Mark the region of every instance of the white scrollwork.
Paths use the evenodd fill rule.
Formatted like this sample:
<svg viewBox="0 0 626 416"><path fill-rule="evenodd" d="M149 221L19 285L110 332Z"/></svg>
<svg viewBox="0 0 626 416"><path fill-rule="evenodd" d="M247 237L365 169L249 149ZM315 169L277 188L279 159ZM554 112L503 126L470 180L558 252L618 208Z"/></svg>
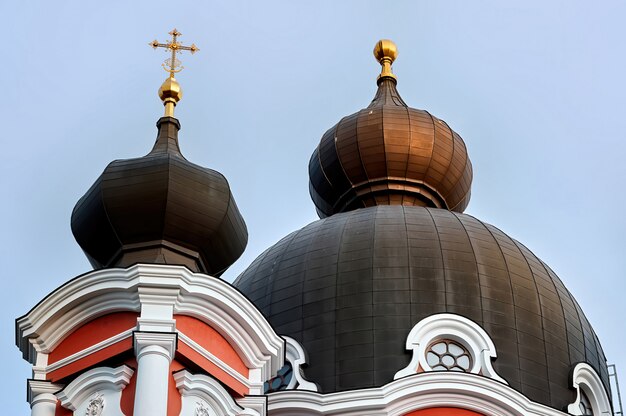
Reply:
<svg viewBox="0 0 626 416"><path fill-rule="evenodd" d="M302 346L295 340L287 336L283 336L286 342L286 360L292 365L293 376L286 389L306 390L317 392L319 387L316 384L306 380L303 374L302 366L307 363L307 358L306 353Z"/></svg>
<svg viewBox="0 0 626 416"><path fill-rule="evenodd" d="M104 398L101 393L96 393L89 403L86 410L86 416L101 416L105 405Z"/></svg>
<svg viewBox="0 0 626 416"><path fill-rule="evenodd" d="M571 383L577 393L576 400L568 406L567 411L573 415L584 415L586 413L581 406L581 402L586 398L590 403L588 403L592 409L592 415L611 415L612 413L610 400L601 379L592 366L586 363L578 363L571 372Z"/></svg>
<svg viewBox="0 0 626 416"><path fill-rule="evenodd" d="M209 408L205 407L205 403L202 401L198 401L197 403L197 407L195 411L194 416L210 416Z"/></svg>
<svg viewBox="0 0 626 416"><path fill-rule="evenodd" d="M429 348L434 342L443 341L458 343L463 348L459 348L467 351L468 360L466 369L463 364L458 368L470 373L479 374L499 381L503 383L508 384L503 378L498 375L492 365L492 360L496 358L496 350L493 342L485 330L477 324L469 319L458 315L446 313L440 313L424 318L411 329L406 341L406 349L414 352L409 366L395 373L394 380L420 372L436 371L444 367L428 361ZM453 355L447 354L449 359Z"/></svg>

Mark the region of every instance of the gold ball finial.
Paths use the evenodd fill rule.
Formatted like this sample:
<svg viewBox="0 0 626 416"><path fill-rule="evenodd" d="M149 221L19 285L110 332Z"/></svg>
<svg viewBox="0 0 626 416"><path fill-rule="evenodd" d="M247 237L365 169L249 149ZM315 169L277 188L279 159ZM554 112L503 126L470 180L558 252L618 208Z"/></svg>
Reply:
<svg viewBox="0 0 626 416"><path fill-rule="evenodd" d="M382 39L377 42L374 48L373 53L375 57L382 67L381 73L378 77L378 81L379 80L384 77L390 77L396 80L396 76L392 72L391 64L394 62L398 54L398 50L396 45L393 41L386 39Z"/></svg>
<svg viewBox="0 0 626 416"><path fill-rule="evenodd" d="M165 116L174 117L174 108L179 101L182 97L182 89L176 79L172 75L164 81L159 89L158 93L159 97L163 102L165 107Z"/></svg>

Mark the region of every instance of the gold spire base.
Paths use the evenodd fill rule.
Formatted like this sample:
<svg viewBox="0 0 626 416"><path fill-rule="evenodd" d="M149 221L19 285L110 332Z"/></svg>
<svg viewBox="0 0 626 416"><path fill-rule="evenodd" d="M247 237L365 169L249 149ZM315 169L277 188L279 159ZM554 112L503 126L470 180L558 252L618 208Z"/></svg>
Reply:
<svg viewBox="0 0 626 416"><path fill-rule="evenodd" d="M397 80L397 77L392 72L391 65L392 61L391 60L387 58L382 58L384 59L380 61L382 66L381 72L377 79L379 80L384 77L390 77Z"/></svg>
<svg viewBox="0 0 626 416"><path fill-rule="evenodd" d="M171 101L167 101L164 103L165 109L164 116L167 117L174 117L174 111L176 104L175 102Z"/></svg>

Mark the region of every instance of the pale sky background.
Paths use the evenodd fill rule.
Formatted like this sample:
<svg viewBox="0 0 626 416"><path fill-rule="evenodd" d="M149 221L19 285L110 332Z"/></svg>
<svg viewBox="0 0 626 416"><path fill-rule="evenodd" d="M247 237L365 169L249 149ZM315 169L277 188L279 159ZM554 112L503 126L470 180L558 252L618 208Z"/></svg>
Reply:
<svg viewBox="0 0 626 416"><path fill-rule="evenodd" d="M182 124L181 147L188 160L221 171L227 177L251 235L246 253L223 277L230 282L261 252L283 236L317 219L308 191L307 163L322 134L342 117L367 106L374 95L379 67L370 53L378 38L391 38L399 45L399 56L394 66L402 98L413 107L424 109L445 120L465 139L474 168L472 199L466 212L498 227L527 246L555 270L580 303L601 341L610 364L615 362L626 387L626 281L626 193L625 74L626 4L624 0L582 1L493 1L242 1L214 2L156 1L3 1L0 5L4 35L0 108L3 119L1 139L0 274L5 300L0 304L0 354L4 357L0 385L4 415L27 415L26 382L31 370L14 344L14 322L57 286L91 269L69 230L71 209L112 159L142 156L151 149L162 107L156 93L166 74L159 65L168 55L147 46L152 39L165 41L174 26L183 33L182 42L195 44L202 50L194 56L180 56L186 69L177 77L186 94L175 112Z"/></svg>

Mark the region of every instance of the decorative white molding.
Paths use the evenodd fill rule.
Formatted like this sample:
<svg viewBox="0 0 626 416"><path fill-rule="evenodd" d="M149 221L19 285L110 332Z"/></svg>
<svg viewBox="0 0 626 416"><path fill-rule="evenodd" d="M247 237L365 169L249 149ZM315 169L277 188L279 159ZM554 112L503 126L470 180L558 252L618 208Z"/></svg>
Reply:
<svg viewBox="0 0 626 416"><path fill-rule="evenodd" d="M141 306L140 318L138 320L138 330L152 332L174 332L176 328L173 317L174 311L174 306L180 293L180 287L165 287L139 286L137 289Z"/></svg>
<svg viewBox="0 0 626 416"><path fill-rule="evenodd" d="M197 405L196 409L194 413L194 416L215 416L210 413L209 414L209 410L206 406L205 408L205 402L201 401L197 403Z"/></svg>
<svg viewBox="0 0 626 416"><path fill-rule="evenodd" d="M75 416L93 415L120 416L124 416L120 406L121 393L130 380L134 372L130 367L123 365L116 368L104 367L100 367L92 369L82 374L75 379L56 395L60 401L62 406L73 411ZM102 414L102 410L106 405L106 411ZM88 413L93 410L97 413Z"/></svg>
<svg viewBox="0 0 626 416"><path fill-rule="evenodd" d="M32 407L39 403L50 403L56 405L57 399L55 393L62 389L64 385L53 383L49 381L29 379L27 382L27 399L31 406Z"/></svg>
<svg viewBox="0 0 626 416"><path fill-rule="evenodd" d="M576 389L577 395L576 400L566 408L571 415L583 415L579 407L581 399L581 391L584 391L591 404L594 415L612 415L612 406L601 379L593 368L588 363L578 363L574 368L572 372L572 386Z"/></svg>
<svg viewBox="0 0 626 416"><path fill-rule="evenodd" d="M257 308L234 287L220 279L193 272L181 266L138 264L125 269L102 269L77 277L54 291L29 312L17 320L18 346L27 360L34 364L38 353L48 353L77 327L102 315L122 311L143 312L139 322L146 324L141 329L157 326L157 330L171 332L167 327L171 309L173 314L191 315L216 329L235 349L250 369L253 376L253 383L262 383L283 366L285 342L276 333Z"/></svg>
<svg viewBox="0 0 626 416"><path fill-rule="evenodd" d="M174 319L154 319L139 317L137 320L137 330L145 332L176 332L176 323Z"/></svg>
<svg viewBox="0 0 626 416"><path fill-rule="evenodd" d="M36 361L32 368L33 374L33 379L38 380L46 380L47 367L49 355L39 351L36 355Z"/></svg>
<svg viewBox="0 0 626 416"><path fill-rule="evenodd" d="M180 341L184 342L186 344L199 354L245 386L248 390L253 387L252 383L244 376L225 363L192 339L180 331L178 333Z"/></svg>
<svg viewBox="0 0 626 416"><path fill-rule="evenodd" d="M133 332L133 343L136 357L138 361L142 355L149 354L156 354L163 355L170 363L172 360L176 351L177 339L177 333L157 332Z"/></svg>
<svg viewBox="0 0 626 416"><path fill-rule="evenodd" d="M137 359L137 373L135 389L134 416L142 416L165 415L167 411L168 393L168 385L170 373L170 366L176 350L177 342L177 333L157 332L134 332L134 348Z"/></svg>
<svg viewBox="0 0 626 416"><path fill-rule="evenodd" d="M45 373L49 373L95 353L96 352L106 348L132 336L134 329L130 329L120 333L82 350L75 353L53 363L45 367Z"/></svg>
<svg viewBox="0 0 626 416"><path fill-rule="evenodd" d="M492 360L497 357L495 345L484 329L471 320L456 314L440 313L424 318L410 330L406 343L406 349L413 351L412 358L408 366L395 374L394 379L405 377L416 373L419 367L428 372L432 370L426 359L427 348L435 341L439 339L449 339L458 342L467 348L472 358L472 366L468 372L475 374L481 374L508 385L504 379L497 374L492 365Z"/></svg>
<svg viewBox="0 0 626 416"><path fill-rule="evenodd" d="M238 405L243 408L242 415L259 416L267 416L267 396L263 395L255 395L253 396L246 396L241 398L235 399Z"/></svg>
<svg viewBox="0 0 626 416"><path fill-rule="evenodd" d="M291 389L305 390L317 392L319 387L315 384L305 379L301 367L307 363L307 356L305 351L301 345L297 341L290 337L286 336L282 336L286 342L286 359L291 365L293 373L293 376L286 388Z"/></svg>
<svg viewBox="0 0 626 416"><path fill-rule="evenodd" d="M104 409L105 405L105 401L103 395L99 393L96 393L89 402L85 414L87 416L102 416Z"/></svg>
<svg viewBox="0 0 626 416"><path fill-rule="evenodd" d="M432 372L416 374L396 380L382 387L324 394L300 390L285 390L268 395L268 414L275 416L363 416L401 416L413 411L435 407L457 407L492 416L566 416L565 413L532 401L519 392L500 382L480 375L448 371L446 372Z"/></svg>
<svg viewBox="0 0 626 416"><path fill-rule="evenodd" d="M180 416L203 416L207 415L234 416L244 415L259 416L259 413L251 409L245 409L240 406L221 385L221 384L211 377L202 374L194 375L185 370L182 370L174 374L174 379L181 394L181 411Z"/></svg>

